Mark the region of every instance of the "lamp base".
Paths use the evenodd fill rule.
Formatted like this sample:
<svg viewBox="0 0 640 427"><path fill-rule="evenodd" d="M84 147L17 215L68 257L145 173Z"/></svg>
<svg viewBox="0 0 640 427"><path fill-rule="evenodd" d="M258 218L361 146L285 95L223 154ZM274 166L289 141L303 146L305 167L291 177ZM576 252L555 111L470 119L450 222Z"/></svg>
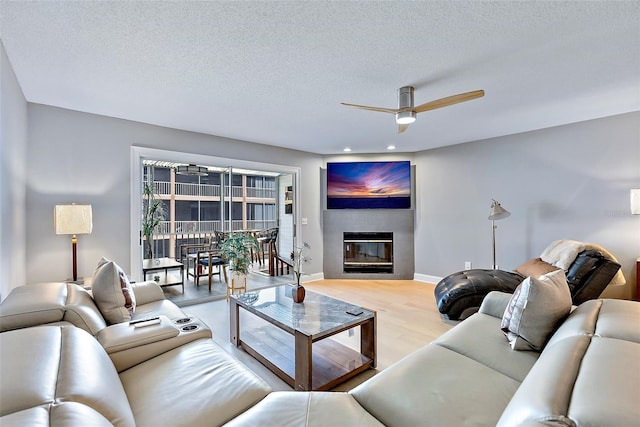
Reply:
<svg viewBox="0 0 640 427"><path fill-rule="evenodd" d="M73 235L71 240L72 244L72 264L73 282L77 281L77 239L76 235Z"/></svg>

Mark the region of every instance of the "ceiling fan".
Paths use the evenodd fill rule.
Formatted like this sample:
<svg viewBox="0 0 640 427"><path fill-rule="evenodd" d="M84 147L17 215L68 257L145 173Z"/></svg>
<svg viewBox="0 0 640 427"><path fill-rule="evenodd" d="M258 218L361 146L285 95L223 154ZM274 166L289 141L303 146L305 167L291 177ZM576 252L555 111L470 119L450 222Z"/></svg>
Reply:
<svg viewBox="0 0 640 427"><path fill-rule="evenodd" d="M414 87L410 86L403 86L398 91L398 108L385 108L368 106L346 103L341 103L342 105L352 107L373 111L395 114L398 127L398 133L402 133L407 129L409 124L413 123L416 119L417 113L436 109L475 99L484 96L484 90L479 90L458 94L428 102L414 107Z"/></svg>

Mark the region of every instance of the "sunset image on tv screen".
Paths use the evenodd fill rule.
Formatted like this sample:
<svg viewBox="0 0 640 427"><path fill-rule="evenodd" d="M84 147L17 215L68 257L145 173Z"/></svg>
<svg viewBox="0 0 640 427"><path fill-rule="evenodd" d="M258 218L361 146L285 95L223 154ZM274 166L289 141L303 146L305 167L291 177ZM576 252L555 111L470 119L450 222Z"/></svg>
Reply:
<svg viewBox="0 0 640 427"><path fill-rule="evenodd" d="M409 162L349 162L345 163L327 163L327 208L334 209L391 208L409 208L411 197L411 171Z"/></svg>

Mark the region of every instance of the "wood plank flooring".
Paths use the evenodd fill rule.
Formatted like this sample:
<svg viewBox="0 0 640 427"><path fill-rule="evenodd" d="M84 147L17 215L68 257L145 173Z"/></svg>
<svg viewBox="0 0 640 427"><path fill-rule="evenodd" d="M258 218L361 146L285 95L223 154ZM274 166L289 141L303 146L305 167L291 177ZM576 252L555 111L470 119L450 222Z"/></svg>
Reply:
<svg viewBox="0 0 640 427"><path fill-rule="evenodd" d="M320 293L377 311L377 346L378 364L377 369L364 372L332 390L349 390L378 372L425 345L458 323L443 319L437 310L433 293L434 285L410 280L323 280L304 283L305 289ZM228 352L246 365L263 379L275 390L291 390L292 388L243 350L234 347L229 340L229 306L224 299L183 307L183 311L190 315L198 317L213 329L214 340ZM358 348L360 340L357 332L352 336L345 332L334 336L335 340L354 349Z"/></svg>

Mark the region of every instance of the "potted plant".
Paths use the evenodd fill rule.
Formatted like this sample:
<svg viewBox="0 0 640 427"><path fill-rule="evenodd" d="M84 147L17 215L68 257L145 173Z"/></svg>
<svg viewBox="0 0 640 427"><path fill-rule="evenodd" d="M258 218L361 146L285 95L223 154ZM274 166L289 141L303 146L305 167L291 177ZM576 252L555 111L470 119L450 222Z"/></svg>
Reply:
<svg viewBox="0 0 640 427"><path fill-rule="evenodd" d="M246 276L250 268L251 262L251 254L252 250L258 251L258 243L255 237L251 234L241 232L231 233L231 234L220 246L220 253L225 260L229 263L229 268L232 273L232 289L236 287L233 282L237 278L244 281L246 287Z"/></svg>
<svg viewBox="0 0 640 427"><path fill-rule="evenodd" d="M157 199L153 190L153 185L150 183L144 183L143 190L142 228L142 233L147 244L145 249L144 256L145 259L153 259L153 235L162 220L164 220L164 211L161 199Z"/></svg>
<svg viewBox="0 0 640 427"><path fill-rule="evenodd" d="M293 272L296 282L293 287L292 292L292 297L295 303L303 302L306 292L304 287L300 284L301 276L304 275L302 268L303 264L311 260L308 255L311 246L306 242L304 242L302 247L295 246L290 256L292 264Z"/></svg>

